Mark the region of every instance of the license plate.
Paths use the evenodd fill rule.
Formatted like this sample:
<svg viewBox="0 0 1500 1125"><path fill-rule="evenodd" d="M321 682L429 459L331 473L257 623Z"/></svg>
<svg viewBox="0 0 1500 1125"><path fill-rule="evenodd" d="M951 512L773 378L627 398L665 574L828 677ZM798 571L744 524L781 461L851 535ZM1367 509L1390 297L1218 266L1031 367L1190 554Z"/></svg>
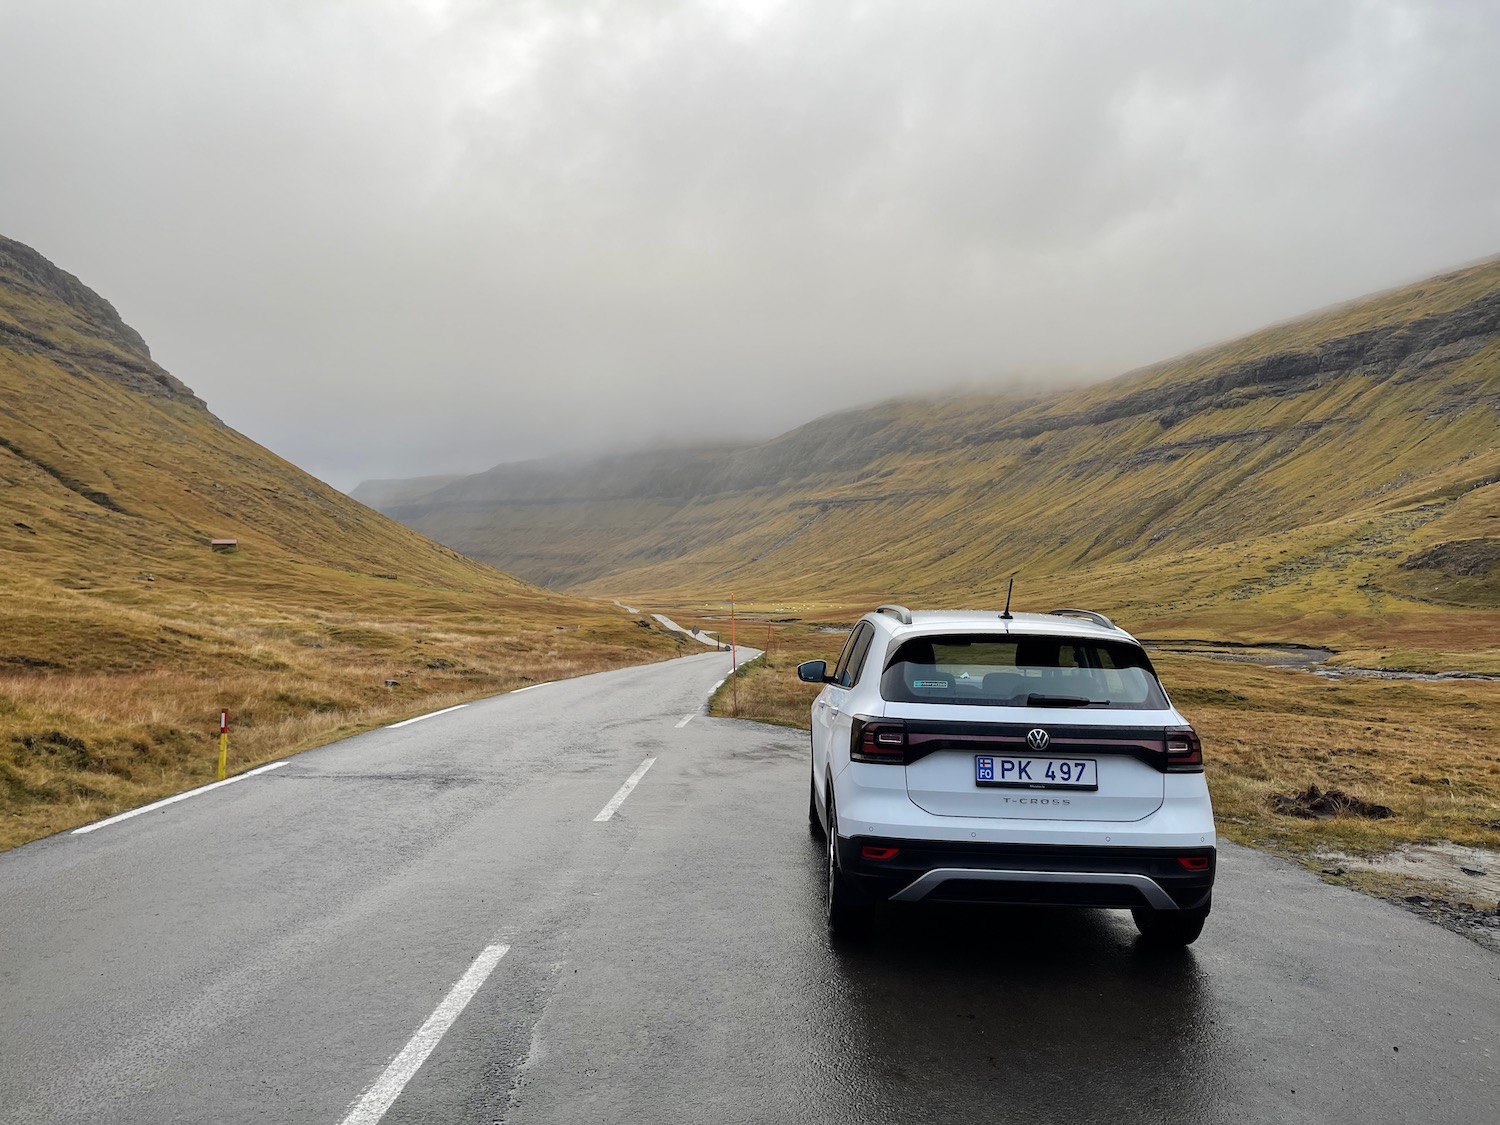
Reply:
<svg viewBox="0 0 1500 1125"><path fill-rule="evenodd" d="M1032 789L1064 789L1097 791L1097 760L1087 759L977 756L975 760L975 779L977 786Z"/></svg>

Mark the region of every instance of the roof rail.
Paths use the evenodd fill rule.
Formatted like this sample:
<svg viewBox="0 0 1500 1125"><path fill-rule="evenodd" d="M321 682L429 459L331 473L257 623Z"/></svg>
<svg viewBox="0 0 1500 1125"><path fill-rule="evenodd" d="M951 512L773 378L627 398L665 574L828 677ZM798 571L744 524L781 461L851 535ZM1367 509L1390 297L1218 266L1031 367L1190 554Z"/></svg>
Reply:
<svg viewBox="0 0 1500 1125"><path fill-rule="evenodd" d="M892 604L886 604L878 607L874 612L878 614L884 613L895 617L902 625L912 625L911 611L904 606Z"/></svg>
<svg viewBox="0 0 1500 1125"><path fill-rule="evenodd" d="M1088 619L1099 625L1110 629L1119 631L1119 627L1114 624L1110 619L1102 614L1089 610L1066 608L1060 608L1049 611L1049 615L1075 616Z"/></svg>

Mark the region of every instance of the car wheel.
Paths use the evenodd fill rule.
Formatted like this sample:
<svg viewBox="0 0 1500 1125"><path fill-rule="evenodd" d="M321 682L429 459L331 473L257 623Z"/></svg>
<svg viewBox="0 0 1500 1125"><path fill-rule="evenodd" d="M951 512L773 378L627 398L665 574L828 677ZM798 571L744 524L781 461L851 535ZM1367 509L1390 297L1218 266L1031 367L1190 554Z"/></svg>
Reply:
<svg viewBox="0 0 1500 1125"><path fill-rule="evenodd" d="M837 812L830 783L827 796L828 820L825 853L826 875L825 920L829 933L836 938L850 938L862 933L868 920L869 904L860 894L840 868L837 851Z"/></svg>
<svg viewBox="0 0 1500 1125"><path fill-rule="evenodd" d="M1161 948L1184 947L1191 944L1200 936L1210 911L1211 903L1206 901L1202 906L1172 912L1145 908L1132 909L1132 917L1144 943Z"/></svg>

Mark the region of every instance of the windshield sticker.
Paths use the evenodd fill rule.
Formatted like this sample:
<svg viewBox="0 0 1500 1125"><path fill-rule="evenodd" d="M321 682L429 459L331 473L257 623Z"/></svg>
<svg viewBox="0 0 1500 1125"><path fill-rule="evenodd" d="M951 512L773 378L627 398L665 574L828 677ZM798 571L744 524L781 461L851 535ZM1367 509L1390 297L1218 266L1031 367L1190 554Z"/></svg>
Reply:
<svg viewBox="0 0 1500 1125"><path fill-rule="evenodd" d="M918 680L913 682L914 689L946 689L950 686L948 681L944 680Z"/></svg>

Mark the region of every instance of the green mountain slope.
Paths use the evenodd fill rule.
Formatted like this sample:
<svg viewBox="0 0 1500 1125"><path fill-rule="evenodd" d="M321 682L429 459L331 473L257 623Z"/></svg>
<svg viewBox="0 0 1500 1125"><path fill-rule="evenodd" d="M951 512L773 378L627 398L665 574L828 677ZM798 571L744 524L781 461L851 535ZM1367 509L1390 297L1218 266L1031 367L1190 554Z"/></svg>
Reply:
<svg viewBox="0 0 1500 1125"><path fill-rule="evenodd" d="M511 465L405 497L388 512L442 541L538 581L602 591L853 603L898 594L926 604L1001 597L1007 576L1018 571L1033 596L1127 608L1130 619L1163 630L1213 629L1218 636L1338 636L1386 649L1495 644L1465 630L1500 625L1492 615L1468 613L1456 632L1444 609L1500 609L1500 259L1329 310L1100 384L1040 398L975 397L937 402L894 402L825 418L752 448L649 453L582 464Z"/></svg>
<svg viewBox="0 0 1500 1125"><path fill-rule="evenodd" d="M145 344L106 301L32 250L0 238L0 845L203 779L214 766L219 708L233 712L238 763L281 754L347 729L445 699L671 653L676 645L610 606L537 588L437 544L331 489L220 422L188 388L153 362ZM238 540L233 552L210 550L214 538Z"/></svg>

